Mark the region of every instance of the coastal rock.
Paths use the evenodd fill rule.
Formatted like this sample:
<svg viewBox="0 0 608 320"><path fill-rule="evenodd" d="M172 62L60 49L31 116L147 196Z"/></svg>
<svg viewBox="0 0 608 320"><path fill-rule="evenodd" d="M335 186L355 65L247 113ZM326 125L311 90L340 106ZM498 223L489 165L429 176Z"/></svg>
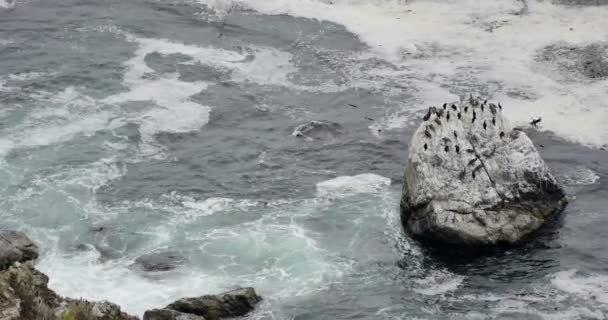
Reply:
<svg viewBox="0 0 608 320"><path fill-rule="evenodd" d="M334 138L342 134L342 126L339 124L334 122L323 120L316 120L297 126L291 135L298 137L303 137L309 140L322 139L329 139Z"/></svg>
<svg viewBox="0 0 608 320"><path fill-rule="evenodd" d="M66 298L59 307L55 309L55 316L60 319L89 320L138 320L138 318L127 314L121 311L121 308L115 304L107 301L91 302L84 300L78 300Z"/></svg>
<svg viewBox="0 0 608 320"><path fill-rule="evenodd" d="M163 271L167 271L172 270L182 265L189 260L177 252L160 252L158 253L153 253L140 256L135 261L131 266L133 268L148 272Z"/></svg>
<svg viewBox="0 0 608 320"><path fill-rule="evenodd" d="M23 232L4 230L0 230L0 270L6 269L15 262L23 262L36 259L39 254L38 248Z"/></svg>
<svg viewBox="0 0 608 320"><path fill-rule="evenodd" d="M0 319L6 320L13 319L53 319L54 309L59 306L61 299L58 295L48 288L48 277L34 268L32 262L24 263L17 262L6 270L0 273Z"/></svg>
<svg viewBox="0 0 608 320"><path fill-rule="evenodd" d="M131 316L121 311L119 306L109 302L90 302L83 300L77 300L61 297L48 288L48 276L34 268L33 261L38 255L38 250L35 244L23 233L11 231L1 231L0 252L3 258L3 263L8 263L7 267L0 271L0 320L37 320L41 319L52 320L136 320L138 317Z"/></svg>
<svg viewBox="0 0 608 320"><path fill-rule="evenodd" d="M165 308L185 313L192 314L203 317L207 320L216 320L227 317L242 316L253 310L256 304L261 301L261 297L257 295L253 288L242 288L215 295L205 295L200 297L188 298L183 298L172 303Z"/></svg>
<svg viewBox="0 0 608 320"><path fill-rule="evenodd" d="M553 177L531 141L523 131L513 127L503 115L502 107L470 97L455 105L430 109L411 141L401 200L401 219L405 229L413 236L431 244L452 245L474 249L501 244L512 244L520 241L542 226L546 221L564 208L567 203L564 192Z"/></svg>
<svg viewBox="0 0 608 320"><path fill-rule="evenodd" d="M191 314L184 313L177 311L169 309L153 309L145 312L142 320L206 320L204 317Z"/></svg>

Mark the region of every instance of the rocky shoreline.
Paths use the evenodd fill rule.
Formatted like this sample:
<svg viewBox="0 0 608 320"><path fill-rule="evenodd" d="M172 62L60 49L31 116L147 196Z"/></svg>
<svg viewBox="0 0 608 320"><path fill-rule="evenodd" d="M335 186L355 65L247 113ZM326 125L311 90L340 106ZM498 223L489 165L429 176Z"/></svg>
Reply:
<svg viewBox="0 0 608 320"><path fill-rule="evenodd" d="M78 299L62 297L48 287L49 277L36 269L34 263L39 255L39 250L35 243L22 232L14 231L0 230L0 320L135 320L139 318L122 311L119 305L107 301L95 302ZM149 310L144 313L143 320L217 320L229 317L243 316L254 309L255 305L263 299L257 294L253 288L241 288L215 295L204 295L197 297L188 297L180 299L162 308Z"/></svg>

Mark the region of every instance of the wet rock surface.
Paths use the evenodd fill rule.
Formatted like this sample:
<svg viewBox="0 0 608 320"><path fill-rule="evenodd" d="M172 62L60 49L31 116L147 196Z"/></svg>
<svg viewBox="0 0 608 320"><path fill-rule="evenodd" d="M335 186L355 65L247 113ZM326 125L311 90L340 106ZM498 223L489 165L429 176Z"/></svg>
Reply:
<svg viewBox="0 0 608 320"><path fill-rule="evenodd" d="M253 310L256 304L261 301L261 297L257 295L253 288L241 288L216 295L206 295L198 297L188 298L183 298L172 303L164 309L168 309L204 317L207 320L215 320L228 317L242 316Z"/></svg>
<svg viewBox="0 0 608 320"><path fill-rule="evenodd" d="M141 270L146 272L167 271L172 270L186 263L188 259L179 253L172 251L164 252L154 253L143 255L137 258L131 266L131 268Z"/></svg>
<svg viewBox="0 0 608 320"><path fill-rule="evenodd" d="M539 228L566 205L565 194L552 175L531 141L524 132L512 126L502 113L502 106L475 98L462 98L460 103L446 105L429 111L411 141L401 202L401 219L406 230L415 237L433 244L466 247L474 251L478 248L500 244L511 244L519 242Z"/></svg>
<svg viewBox="0 0 608 320"><path fill-rule="evenodd" d="M199 316L192 314L183 313L178 311L167 309L153 309L145 312L142 320L205 320L205 317Z"/></svg>

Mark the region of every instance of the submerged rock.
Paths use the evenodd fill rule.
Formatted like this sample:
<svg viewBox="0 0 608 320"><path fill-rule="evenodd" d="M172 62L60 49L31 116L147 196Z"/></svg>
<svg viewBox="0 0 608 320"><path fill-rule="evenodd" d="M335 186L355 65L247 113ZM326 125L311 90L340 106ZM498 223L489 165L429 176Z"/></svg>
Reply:
<svg viewBox="0 0 608 320"><path fill-rule="evenodd" d="M261 301L261 297L257 295L253 288L242 288L215 295L205 295L200 297L188 298L183 298L172 303L165 308L166 309L178 311L183 313L192 314L203 317L207 320L215 320L228 317L242 316L253 310L256 304Z"/></svg>
<svg viewBox="0 0 608 320"><path fill-rule="evenodd" d="M24 233L16 231L0 230L0 270L4 269L16 262L23 262L35 259L39 256L38 248Z"/></svg>
<svg viewBox="0 0 608 320"><path fill-rule="evenodd" d="M414 135L411 142L401 201L401 219L404 226L414 237L435 244L468 247L474 249L497 244L512 244L521 240L539 228L550 218L565 207L567 203L564 192L553 177L532 143L525 133L512 127L502 113L502 107L471 98L445 108L431 109Z"/></svg>
<svg viewBox="0 0 608 320"><path fill-rule="evenodd" d="M135 261L131 266L133 268L148 272L163 271L167 271L172 270L182 265L189 260L177 252L160 252L156 253L146 254L138 257Z"/></svg>
<svg viewBox="0 0 608 320"><path fill-rule="evenodd" d="M316 120L297 126L292 134L294 136L299 137L303 137L310 140L319 139L329 139L334 138L342 134L342 126L337 123L324 120Z"/></svg>

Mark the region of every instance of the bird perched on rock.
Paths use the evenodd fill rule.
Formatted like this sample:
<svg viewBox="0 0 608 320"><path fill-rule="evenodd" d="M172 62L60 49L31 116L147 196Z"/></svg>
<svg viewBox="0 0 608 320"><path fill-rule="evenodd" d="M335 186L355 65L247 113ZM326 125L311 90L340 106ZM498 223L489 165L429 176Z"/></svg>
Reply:
<svg viewBox="0 0 608 320"><path fill-rule="evenodd" d="M427 113L423 118L424 121L428 121L430 119L431 113L431 108L433 107L430 107Z"/></svg>

